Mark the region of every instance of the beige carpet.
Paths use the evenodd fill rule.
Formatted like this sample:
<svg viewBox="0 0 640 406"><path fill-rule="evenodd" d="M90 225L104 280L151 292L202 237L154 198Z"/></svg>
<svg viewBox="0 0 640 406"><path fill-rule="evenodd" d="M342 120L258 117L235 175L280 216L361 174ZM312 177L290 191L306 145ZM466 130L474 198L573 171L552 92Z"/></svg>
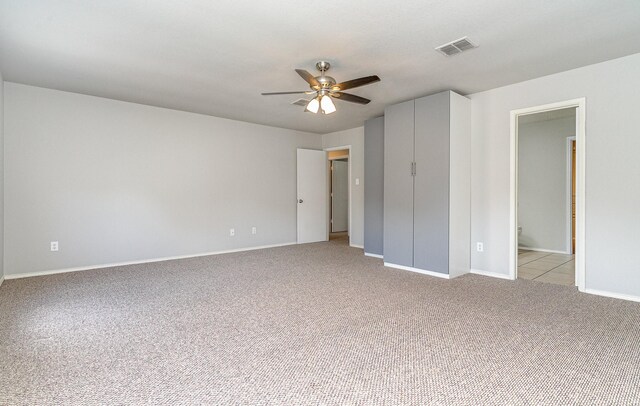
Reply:
<svg viewBox="0 0 640 406"><path fill-rule="evenodd" d="M509 281L469 275L450 281L382 267L380 260L364 257L361 250L350 248L340 241L9 281L0 288L0 404L152 404L335 405L346 404L379 405L596 404L619 405L640 404L640 304L576 293L573 288L523 280Z"/></svg>

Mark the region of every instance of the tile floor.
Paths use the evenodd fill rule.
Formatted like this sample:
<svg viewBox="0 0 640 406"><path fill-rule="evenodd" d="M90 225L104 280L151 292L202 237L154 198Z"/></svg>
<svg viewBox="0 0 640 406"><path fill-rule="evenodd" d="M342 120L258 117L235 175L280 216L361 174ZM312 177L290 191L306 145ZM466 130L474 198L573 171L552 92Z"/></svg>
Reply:
<svg viewBox="0 0 640 406"><path fill-rule="evenodd" d="M575 264L574 255L539 252L520 249L518 255L518 270L517 277L523 279L535 280L537 281L571 286L575 286Z"/></svg>

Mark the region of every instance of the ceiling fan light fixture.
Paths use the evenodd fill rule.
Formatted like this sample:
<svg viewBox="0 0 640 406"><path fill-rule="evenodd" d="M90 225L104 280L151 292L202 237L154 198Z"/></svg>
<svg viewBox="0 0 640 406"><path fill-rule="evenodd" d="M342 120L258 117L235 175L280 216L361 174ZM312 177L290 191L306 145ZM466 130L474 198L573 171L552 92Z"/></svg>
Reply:
<svg viewBox="0 0 640 406"><path fill-rule="evenodd" d="M320 105L318 98L313 98L307 105L307 106L305 110L315 114L318 112Z"/></svg>
<svg viewBox="0 0 640 406"><path fill-rule="evenodd" d="M326 114L330 114L336 111L336 108L330 96L328 95L323 95L320 102L322 110L322 111L326 116Z"/></svg>
<svg viewBox="0 0 640 406"><path fill-rule="evenodd" d="M338 83L334 78L326 75L327 70L330 68L330 63L326 61L321 61L316 64L316 68L320 71L320 76L315 76L303 69L295 69L296 73L309 85L310 90L302 91L272 92L261 93L265 96L299 94L314 95L312 100L308 101L304 99L300 99L291 104L302 105L306 105L305 112L316 114L321 110L322 114L326 115L336 112L336 107L332 98L339 98L343 101L364 105L368 104L371 100L359 96L343 92L346 90L356 88L374 83L381 80L377 75L362 77Z"/></svg>

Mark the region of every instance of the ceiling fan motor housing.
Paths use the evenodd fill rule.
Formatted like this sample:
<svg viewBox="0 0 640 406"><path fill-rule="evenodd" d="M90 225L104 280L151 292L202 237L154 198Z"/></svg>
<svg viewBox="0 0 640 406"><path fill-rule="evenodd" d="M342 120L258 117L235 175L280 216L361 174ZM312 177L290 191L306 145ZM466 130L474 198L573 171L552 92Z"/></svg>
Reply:
<svg viewBox="0 0 640 406"><path fill-rule="evenodd" d="M316 77L316 79L320 84L322 88L328 88L336 84L336 80L333 78L329 76L320 76Z"/></svg>
<svg viewBox="0 0 640 406"><path fill-rule="evenodd" d="M316 76L315 78L322 88L318 89L311 86L315 90L327 89L331 87L337 83L335 79L332 77L325 75L325 72L329 70L331 66L329 62L325 61L318 61L316 65L317 70L321 72L321 76Z"/></svg>

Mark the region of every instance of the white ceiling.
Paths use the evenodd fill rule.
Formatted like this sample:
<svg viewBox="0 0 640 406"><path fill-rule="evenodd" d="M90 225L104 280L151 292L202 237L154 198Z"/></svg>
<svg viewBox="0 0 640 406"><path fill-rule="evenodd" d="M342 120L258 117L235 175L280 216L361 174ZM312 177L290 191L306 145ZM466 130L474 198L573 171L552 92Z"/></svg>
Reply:
<svg viewBox="0 0 640 406"><path fill-rule="evenodd" d="M360 126L364 120L382 114L384 106L450 88L465 95L626 55L640 52L640 0L480 0L407 0L400 2L369 0L303 2L299 0L258 1L254 0L93 0L0 0L0 72L10 81L294 129L323 133ZM373 100L367 107L338 101L336 114L326 116L303 113L303 107L289 105L297 95L264 97L259 93L269 91L307 90L305 83L294 71L294 67L312 71L318 59L330 60L334 68L328 73L339 81L377 73L383 81L350 92ZM481 47L447 59L433 48L466 35Z"/></svg>

